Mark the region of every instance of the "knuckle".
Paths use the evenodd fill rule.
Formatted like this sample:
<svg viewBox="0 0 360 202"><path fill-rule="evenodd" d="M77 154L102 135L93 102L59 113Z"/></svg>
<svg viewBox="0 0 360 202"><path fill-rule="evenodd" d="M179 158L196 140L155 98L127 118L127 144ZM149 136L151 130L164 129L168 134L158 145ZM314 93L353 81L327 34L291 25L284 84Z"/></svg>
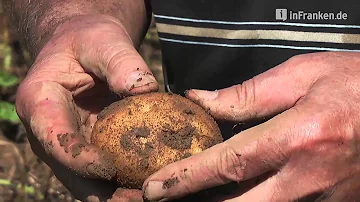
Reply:
<svg viewBox="0 0 360 202"><path fill-rule="evenodd" d="M244 82L240 85L236 85L235 89L236 91L238 101L239 109L242 109L243 113L247 113L249 117L250 118L256 116L256 110L252 110L257 102L256 99L256 90L255 77Z"/></svg>
<svg viewBox="0 0 360 202"><path fill-rule="evenodd" d="M296 55L292 57L288 60L289 63L294 64L300 64L304 62L304 60L308 59L309 55L301 54L300 55Z"/></svg>
<svg viewBox="0 0 360 202"><path fill-rule="evenodd" d="M232 148L230 147L225 147L220 153L220 157L216 165L218 166L217 170L217 174L220 180L224 182L232 181L237 182L239 182L243 180L245 176L245 171L247 162L246 161L241 155Z"/></svg>
<svg viewBox="0 0 360 202"><path fill-rule="evenodd" d="M345 110L343 110L339 107L334 107L336 108L331 108L318 113L314 116L312 121L313 123L313 132L319 135L324 135L328 136L329 132L335 132L340 130L338 122L340 117L346 118L347 116Z"/></svg>
<svg viewBox="0 0 360 202"><path fill-rule="evenodd" d="M136 51L132 50L132 48L121 45L117 46L112 48L108 50L105 54L103 58L105 58L103 65L104 72L106 72L106 76L110 87L118 86L119 81L120 82L124 82L120 80L125 78L128 73L129 73L127 69L129 64L129 61L131 61L131 65L134 64L134 66L139 64L139 62L138 62L141 58ZM121 77L120 78L115 76L115 72L119 70L119 68L122 68L123 73L119 75L120 74L116 74Z"/></svg>
<svg viewBox="0 0 360 202"><path fill-rule="evenodd" d="M297 66L305 64L308 66L309 66L309 62L312 63L317 63L323 60L324 57L326 57L326 54L313 54L309 53L311 54L304 54L296 55L290 58L287 62L290 63L290 66Z"/></svg>
<svg viewBox="0 0 360 202"><path fill-rule="evenodd" d="M302 66L308 70L309 70L309 68L315 72L313 73L318 73L319 69L322 69L318 67L321 66L322 66L325 60L323 59L328 57L328 55L323 53L313 54L309 53L311 54L304 54L296 55L292 57L285 62L286 63L285 67L289 70L287 71L303 71Z"/></svg>
<svg viewBox="0 0 360 202"><path fill-rule="evenodd" d="M108 72L112 72L116 67L122 66L122 63L126 60L139 57L137 52L132 49L134 48L130 46L125 44L120 43L120 44L112 46L113 47L107 47L106 49L101 51L104 54L100 57L104 59L104 67L102 67L108 71Z"/></svg>
<svg viewBox="0 0 360 202"><path fill-rule="evenodd" d="M291 73L303 71L303 68L306 68L307 70L311 70L308 68L314 67L312 66L317 67L315 66L318 61L318 56L310 54L299 54L301 55L296 55L287 60L282 66L282 73L285 74L291 74Z"/></svg>
<svg viewBox="0 0 360 202"><path fill-rule="evenodd" d="M356 139L353 132L353 124L339 124L339 120L342 120L344 122L351 122L351 118L350 112L345 109L341 107L329 107L330 103L328 103L328 109L324 109L319 111L315 113L310 117L299 122L299 127L300 131L303 131L299 137L301 141L297 141L295 148L302 148L303 145L315 145L311 149L315 152L325 153L329 153L334 147L341 149L341 154L345 156L349 154L345 151L349 151L346 146L349 141ZM317 105L313 105L316 107Z"/></svg>
<svg viewBox="0 0 360 202"><path fill-rule="evenodd" d="M256 147L260 149L266 147L264 146L271 144L273 148L269 150L261 159L262 163L264 164L264 168L268 170L276 169L284 165L288 162L290 157L289 154L289 150L287 149L287 145L289 145L291 141L288 136L284 136L283 138L280 142L276 141L273 137L268 136L258 143Z"/></svg>

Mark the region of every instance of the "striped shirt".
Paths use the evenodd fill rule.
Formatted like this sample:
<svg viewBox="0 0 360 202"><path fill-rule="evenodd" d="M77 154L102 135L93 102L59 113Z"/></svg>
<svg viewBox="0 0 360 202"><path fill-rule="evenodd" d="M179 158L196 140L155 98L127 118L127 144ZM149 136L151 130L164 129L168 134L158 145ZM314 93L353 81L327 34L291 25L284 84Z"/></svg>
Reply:
<svg viewBox="0 0 360 202"><path fill-rule="evenodd" d="M228 87L245 81L279 64L296 55L324 51L360 51L360 0L300 0L296 1L284 0L152 0L152 6L156 21L163 53L163 64L166 77L165 81L168 89L176 93L182 94L185 90L193 88L212 90ZM346 14L346 19L342 18L330 19L317 14L304 16L304 13L333 13L335 17L342 17ZM286 14L287 20L277 20L276 16Z"/></svg>

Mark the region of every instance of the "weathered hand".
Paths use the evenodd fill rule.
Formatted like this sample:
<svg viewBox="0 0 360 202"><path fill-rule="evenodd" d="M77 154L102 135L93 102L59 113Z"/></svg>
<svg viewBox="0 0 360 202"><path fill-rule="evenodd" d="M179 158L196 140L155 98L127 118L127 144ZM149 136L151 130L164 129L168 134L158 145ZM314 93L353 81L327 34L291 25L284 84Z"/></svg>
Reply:
<svg viewBox="0 0 360 202"><path fill-rule="evenodd" d="M147 66L138 53L122 25L114 19L106 16L78 16L59 26L38 56L27 76L19 88L16 105L18 113L27 129L33 151L52 168L55 174L72 192L74 196L82 200L97 201L103 201L111 198L115 201L141 200L141 191L117 189L113 184L106 181L114 177L116 171L110 158L105 155L100 149L90 144L90 135L98 113L106 106L118 99L118 95L143 93L157 90L158 85Z"/></svg>
<svg viewBox="0 0 360 202"><path fill-rule="evenodd" d="M232 182L242 182L268 172L273 174L258 185L247 191L227 196L226 201L292 201L301 199L316 201L356 201L360 199L360 143L360 53L333 53L318 53L296 56L272 69L247 81L242 84L214 92L195 90L189 91L188 97L199 102L217 118L240 122L253 119L260 119L266 117L273 117L268 121L242 132L225 142L189 158L169 165L147 179L144 185L144 193L147 198L153 200L180 198L191 193ZM163 181L174 178L175 184L168 189L163 189Z"/></svg>

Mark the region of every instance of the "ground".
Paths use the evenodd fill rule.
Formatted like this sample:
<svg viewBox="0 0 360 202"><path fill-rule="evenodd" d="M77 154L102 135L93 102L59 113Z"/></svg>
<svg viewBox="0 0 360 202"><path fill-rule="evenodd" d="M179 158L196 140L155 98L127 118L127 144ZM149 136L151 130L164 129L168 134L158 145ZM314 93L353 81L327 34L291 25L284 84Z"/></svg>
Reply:
<svg viewBox="0 0 360 202"><path fill-rule="evenodd" d="M0 0L0 202L7 201L75 201L67 190L53 175L49 167L34 155L26 138L26 132L14 113L13 104L16 98L16 92L18 84L25 76L27 71L31 65L29 55L15 36L2 9ZM153 22L139 51L153 72L160 84L160 90L164 91L161 63L161 52L156 29Z"/></svg>

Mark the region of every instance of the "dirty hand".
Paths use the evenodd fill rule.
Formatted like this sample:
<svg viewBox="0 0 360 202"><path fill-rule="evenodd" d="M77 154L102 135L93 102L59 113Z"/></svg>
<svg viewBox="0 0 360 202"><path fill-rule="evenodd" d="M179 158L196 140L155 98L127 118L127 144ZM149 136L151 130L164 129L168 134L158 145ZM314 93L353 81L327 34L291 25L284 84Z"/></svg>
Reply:
<svg viewBox="0 0 360 202"><path fill-rule="evenodd" d="M360 198L360 129L360 53L340 53L330 52L301 55L294 57L280 65L239 85L213 92L196 90L192 90L188 93L188 97L199 102L206 108L210 108L211 112L216 118L241 122L248 120L272 117L269 121L239 133L232 138L203 152L178 162L171 164L149 177L144 184L144 195L150 200L171 199L178 198L202 190L232 182L240 183L265 173L272 173L269 177L258 185L246 191L240 191L217 201L293 201L298 199L317 201L354 201ZM166 190L162 183L168 179L173 179L174 185Z"/></svg>
<svg viewBox="0 0 360 202"><path fill-rule="evenodd" d="M108 182L116 173L111 160L98 148L90 144L90 137L93 125L97 119L97 114L106 106L118 99L118 95L143 93L158 90L158 85L147 66L138 53L124 28L116 19L104 16L81 16L75 17L59 26L37 57L26 78L19 87L16 105L17 111L28 132L28 136L34 153L50 166L58 178L66 187L70 189L74 196L82 200L93 201L103 201L111 198L115 201L141 200L141 191L116 189L114 185Z"/></svg>

